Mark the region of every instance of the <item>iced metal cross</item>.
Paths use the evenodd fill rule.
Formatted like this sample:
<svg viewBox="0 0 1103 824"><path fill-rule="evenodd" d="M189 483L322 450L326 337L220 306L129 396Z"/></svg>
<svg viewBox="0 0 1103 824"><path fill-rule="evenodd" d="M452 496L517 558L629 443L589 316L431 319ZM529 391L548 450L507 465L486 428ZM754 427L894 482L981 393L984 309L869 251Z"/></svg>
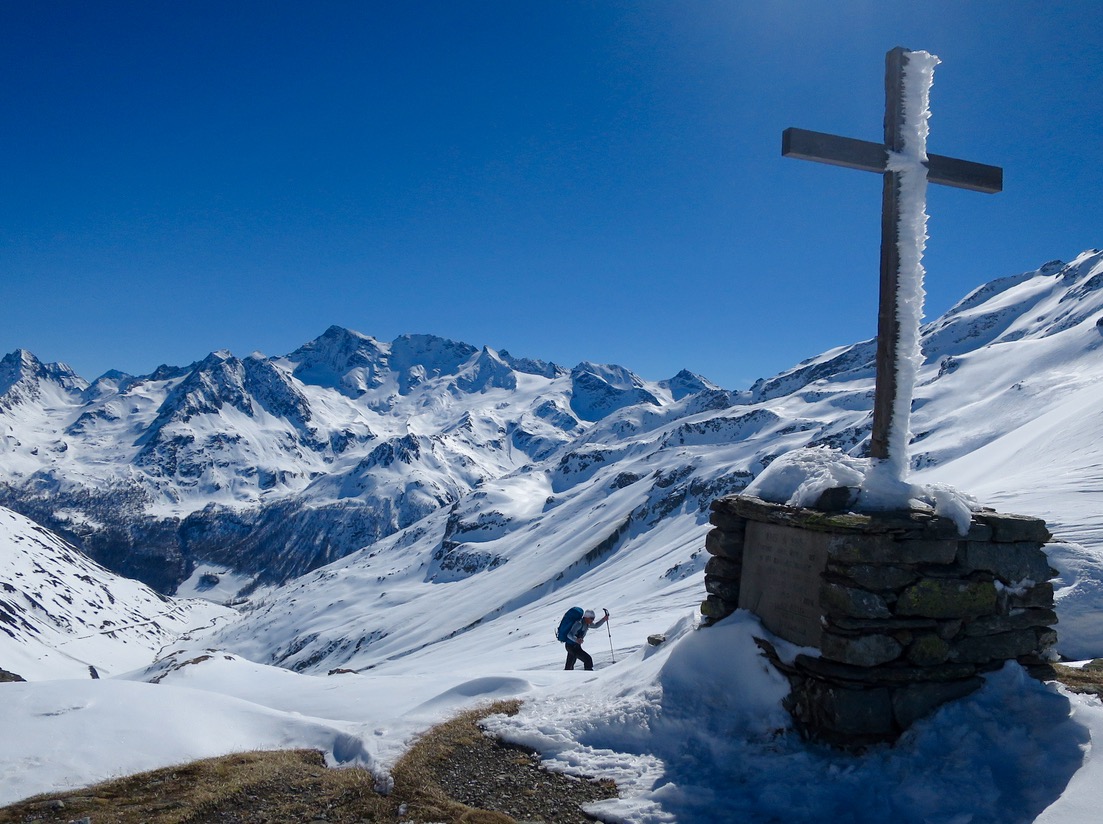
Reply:
<svg viewBox="0 0 1103 824"><path fill-rule="evenodd" d="M880 144L795 128L787 128L782 134L782 155L883 174L882 229L880 267L880 291L877 336L876 377L870 457L881 459L889 458L889 440L895 401L898 395L896 346L899 335L896 295L899 289L900 261L898 239L900 207L900 174L888 168L889 152L903 152L904 98L904 72L909 52L900 46L886 53L886 106L884 122L884 143ZM1002 191L1002 168L928 153L927 182L990 193Z"/></svg>

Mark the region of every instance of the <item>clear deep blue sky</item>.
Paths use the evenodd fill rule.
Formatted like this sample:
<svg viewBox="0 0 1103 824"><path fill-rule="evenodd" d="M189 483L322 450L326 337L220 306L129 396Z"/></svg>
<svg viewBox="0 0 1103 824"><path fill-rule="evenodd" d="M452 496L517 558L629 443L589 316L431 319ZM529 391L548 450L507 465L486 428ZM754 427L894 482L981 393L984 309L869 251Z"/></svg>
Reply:
<svg viewBox="0 0 1103 824"><path fill-rule="evenodd" d="M89 380L111 368L146 374L160 364L185 365L216 349L284 355L336 323L387 341L402 333L429 333L573 366L581 360L623 364L649 379L668 378L684 366L734 390L834 346L874 336L881 182L878 176L780 157L780 133L789 125L880 141L882 128L884 53L894 46L929 50L941 58L932 92L930 151L1005 167L1005 191L997 196L929 187L928 319L983 282L1103 245L1103 2L803 2L789 1L503 2L220 2L0 0L0 354L25 347L45 361L66 361Z"/></svg>

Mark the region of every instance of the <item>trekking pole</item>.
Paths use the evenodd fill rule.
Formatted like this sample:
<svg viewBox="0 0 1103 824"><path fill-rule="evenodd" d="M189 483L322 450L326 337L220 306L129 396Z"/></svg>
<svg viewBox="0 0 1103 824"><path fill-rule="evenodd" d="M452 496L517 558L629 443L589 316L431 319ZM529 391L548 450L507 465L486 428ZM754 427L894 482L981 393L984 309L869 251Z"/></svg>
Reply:
<svg viewBox="0 0 1103 824"><path fill-rule="evenodd" d="M609 627L609 621L607 616L605 624L606 622L607 631L609 639L612 663L616 664L615 658L615 654L613 648L613 644L611 638L611 631Z"/></svg>

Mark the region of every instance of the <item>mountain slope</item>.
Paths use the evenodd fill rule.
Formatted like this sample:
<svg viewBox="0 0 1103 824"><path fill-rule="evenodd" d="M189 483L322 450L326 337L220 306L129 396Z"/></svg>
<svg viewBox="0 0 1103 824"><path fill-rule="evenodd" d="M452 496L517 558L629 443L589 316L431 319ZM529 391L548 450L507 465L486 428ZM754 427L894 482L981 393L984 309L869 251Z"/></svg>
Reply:
<svg viewBox="0 0 1103 824"><path fill-rule="evenodd" d="M114 575L42 527L5 508L0 509L0 646L3 650L1 666L28 679L71 677L88 678L93 666L104 677L145 664L186 629L235 616L234 611L203 600L182 601L165 597L137 582Z"/></svg>

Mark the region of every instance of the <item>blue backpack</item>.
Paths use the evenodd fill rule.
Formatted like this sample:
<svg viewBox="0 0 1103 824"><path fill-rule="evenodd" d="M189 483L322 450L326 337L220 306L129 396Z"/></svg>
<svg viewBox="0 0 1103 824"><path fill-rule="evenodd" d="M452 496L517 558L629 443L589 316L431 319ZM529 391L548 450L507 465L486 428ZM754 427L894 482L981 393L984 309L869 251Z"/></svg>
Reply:
<svg viewBox="0 0 1103 824"><path fill-rule="evenodd" d="M566 612L561 620L555 636L559 642L566 642L570 640L568 634L573 625L582 618L584 611L581 607L575 607L571 608Z"/></svg>

